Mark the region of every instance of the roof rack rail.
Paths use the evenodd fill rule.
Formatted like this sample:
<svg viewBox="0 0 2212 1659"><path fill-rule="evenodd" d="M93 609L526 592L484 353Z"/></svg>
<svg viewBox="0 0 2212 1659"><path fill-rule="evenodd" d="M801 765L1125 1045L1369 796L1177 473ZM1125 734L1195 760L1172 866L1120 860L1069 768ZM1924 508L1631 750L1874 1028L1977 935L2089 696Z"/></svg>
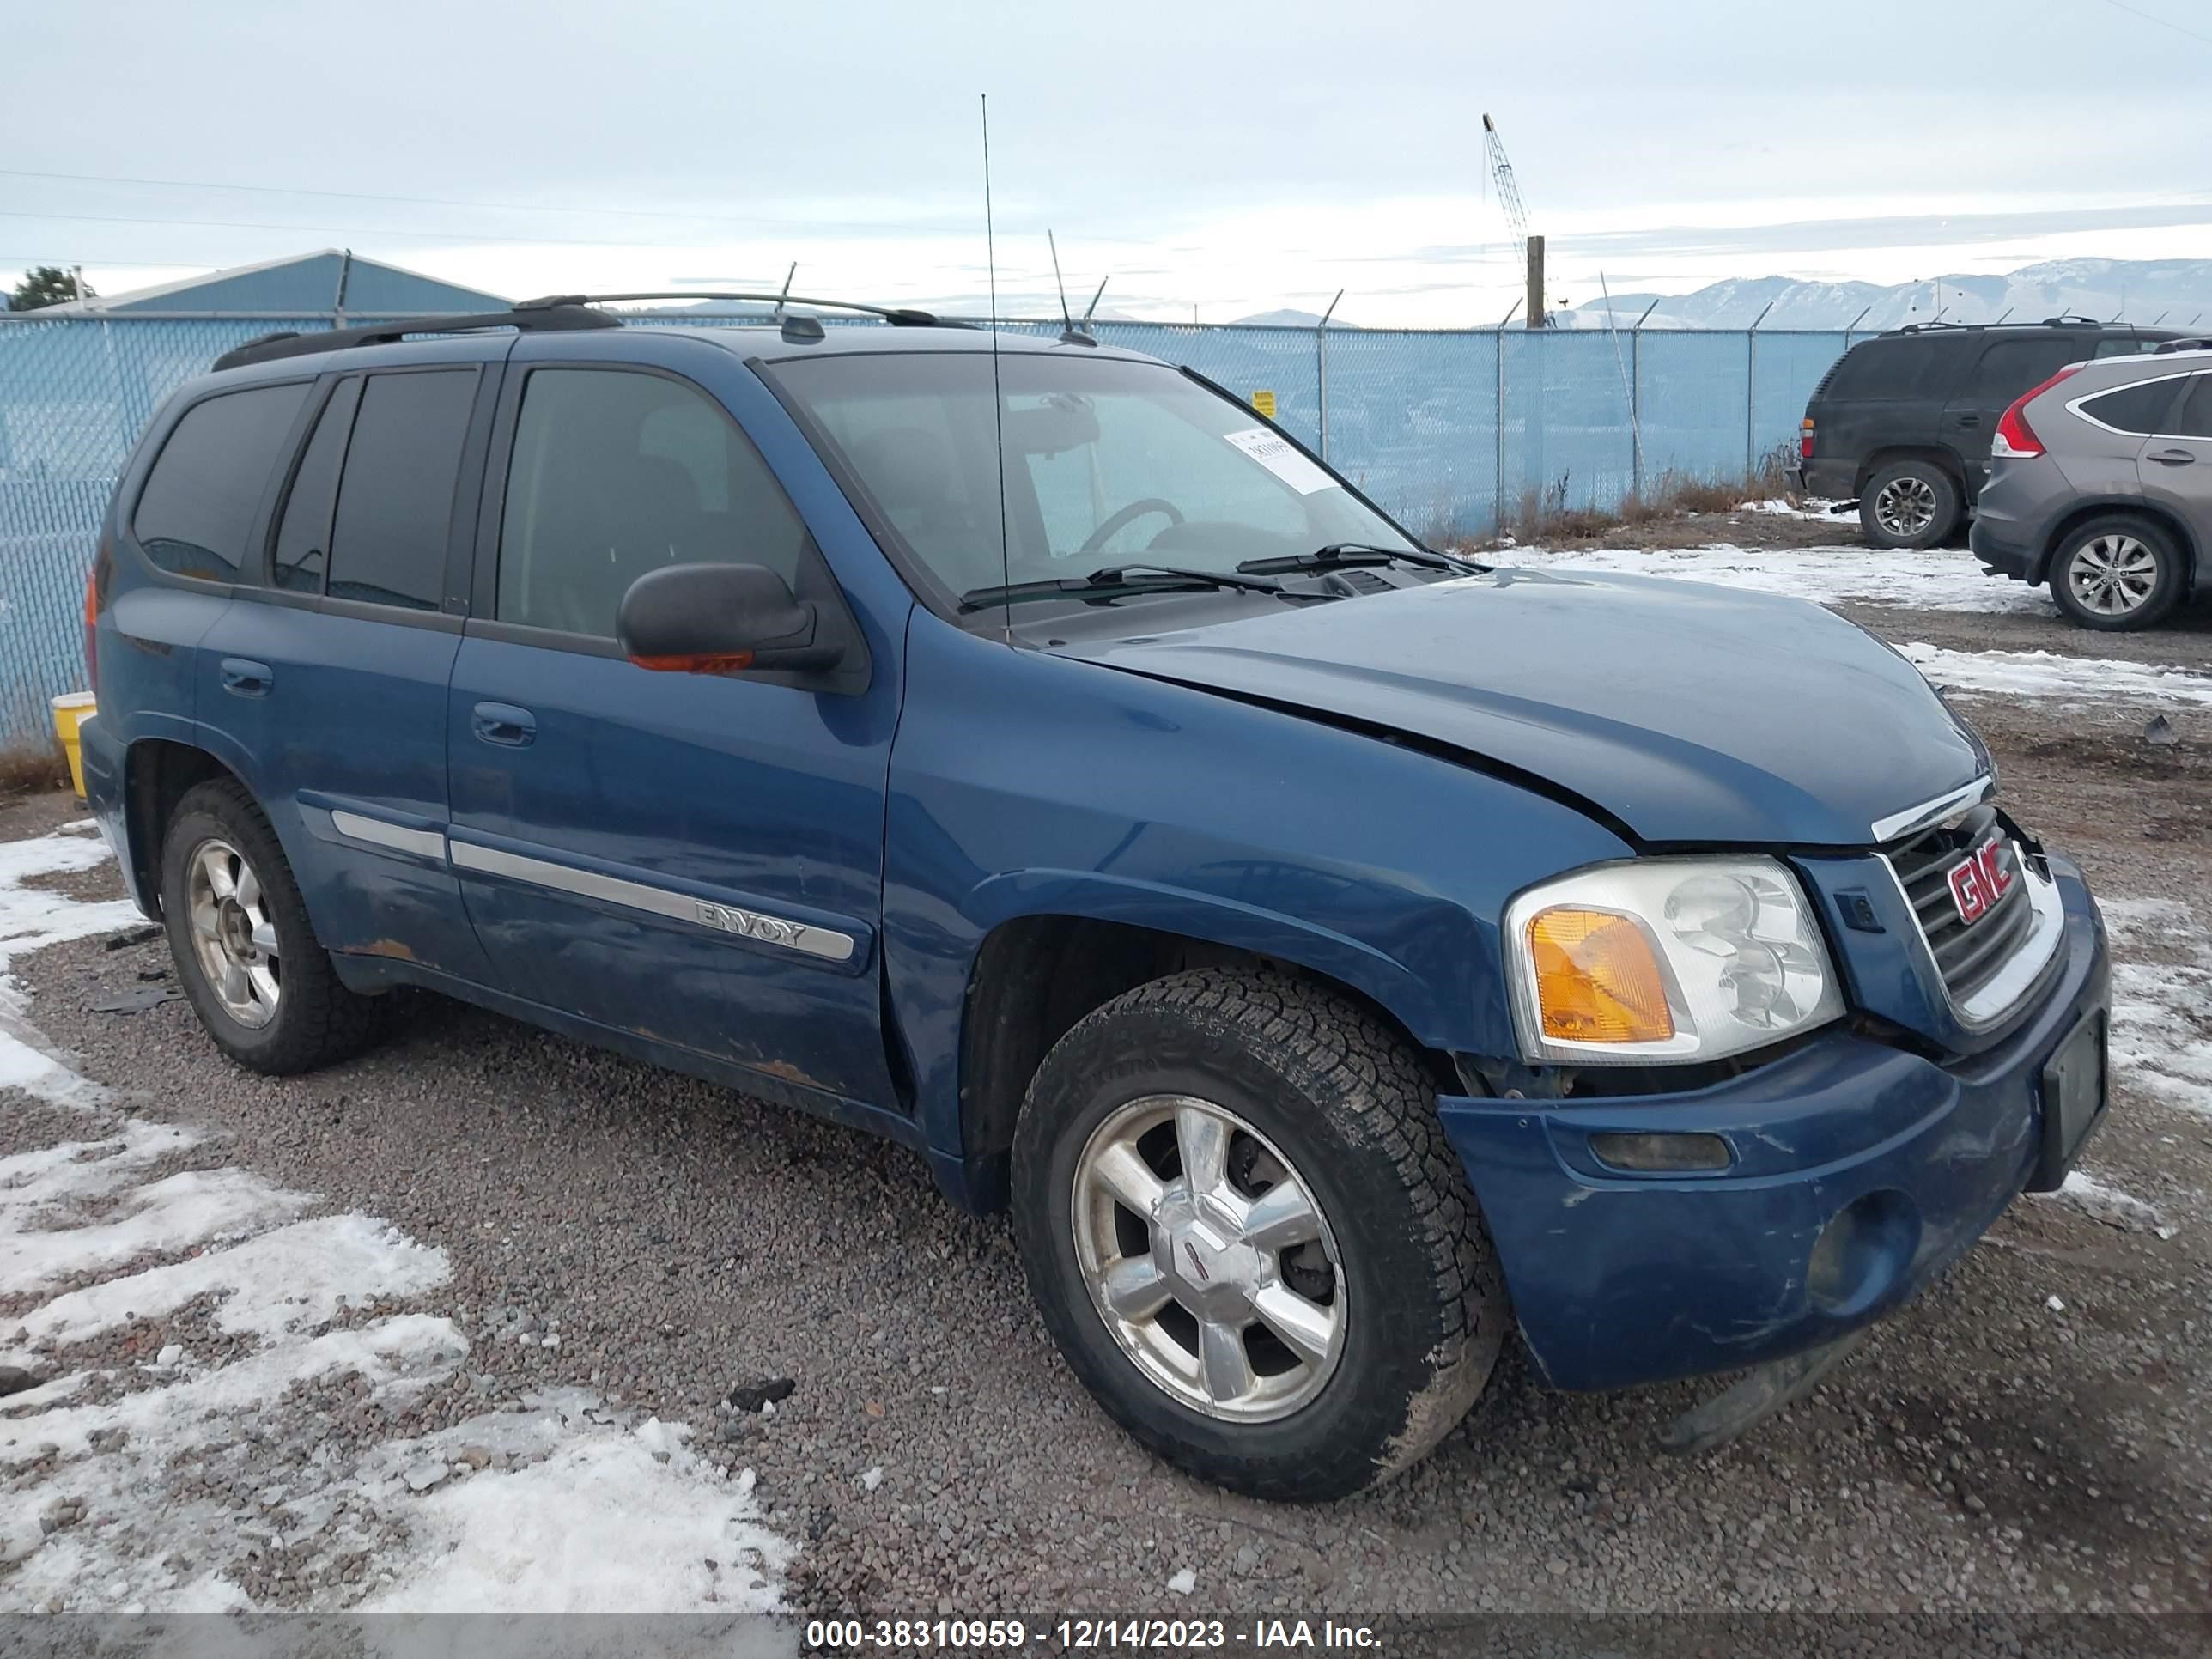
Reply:
<svg viewBox="0 0 2212 1659"><path fill-rule="evenodd" d="M798 306L852 312L875 316L896 326L968 328L970 324L941 318L931 313L912 307L887 307L872 304L764 292L735 291L672 290L604 294L551 295L518 302L515 310L527 312L548 308L653 300L728 301L764 302L775 307L775 320L787 306Z"/></svg>
<svg viewBox="0 0 2212 1659"><path fill-rule="evenodd" d="M455 316L441 315L397 319L388 323L319 332L282 331L261 336L218 356L212 366L216 371L289 357L396 342L410 335L459 332L505 327L527 331L594 329L621 326L620 319L580 306L556 305L532 309Z"/></svg>
<svg viewBox="0 0 2212 1659"><path fill-rule="evenodd" d="M2151 347L2151 355L2212 350L2212 337L2193 336L2176 337L2158 342Z"/></svg>
<svg viewBox="0 0 2212 1659"><path fill-rule="evenodd" d="M1904 325L1898 331L1906 333L1935 331L1959 330L1984 326L1979 325L1938 320L1932 320L1926 322Z"/></svg>
<svg viewBox="0 0 2212 1659"><path fill-rule="evenodd" d="M2083 325L2095 326L2106 325L2100 319L2080 313L2066 314L2063 313L2043 319L2043 326L2066 326Z"/></svg>

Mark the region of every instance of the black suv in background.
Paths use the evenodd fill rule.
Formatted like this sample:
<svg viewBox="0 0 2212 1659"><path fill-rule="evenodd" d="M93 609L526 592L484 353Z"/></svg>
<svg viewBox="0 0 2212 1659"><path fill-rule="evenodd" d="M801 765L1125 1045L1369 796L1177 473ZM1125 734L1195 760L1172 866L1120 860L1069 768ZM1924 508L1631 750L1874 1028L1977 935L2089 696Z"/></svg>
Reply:
<svg viewBox="0 0 2212 1659"><path fill-rule="evenodd" d="M2071 362L2148 350L2177 332L2060 316L2033 325L1915 325L1861 342L1844 355L1817 386L1802 420L1797 477L1806 493L1840 501L1857 500L1866 537L1877 547L1920 549L1955 536L1982 486L1997 419L2010 404Z"/></svg>

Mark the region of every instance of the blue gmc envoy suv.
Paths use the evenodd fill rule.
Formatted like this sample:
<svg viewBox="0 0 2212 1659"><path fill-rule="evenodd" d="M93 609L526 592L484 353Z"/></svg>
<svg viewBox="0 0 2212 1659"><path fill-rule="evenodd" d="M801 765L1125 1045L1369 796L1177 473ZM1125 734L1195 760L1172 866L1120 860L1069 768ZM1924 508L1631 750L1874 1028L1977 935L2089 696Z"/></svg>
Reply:
<svg viewBox="0 0 2212 1659"><path fill-rule="evenodd" d="M494 314L257 340L173 396L135 450L107 516L86 601L99 710L82 734L90 804L211 1039L240 1065L283 1074L336 1060L370 1039L381 992L423 987L909 1145L956 1203L1010 1210L1033 1295L1074 1373L1131 1432L1186 1469L1250 1494L1303 1500L1348 1492L1413 1462L1461 1421L1515 1328L1543 1376L1569 1389L1748 1371L1668 1432L1704 1444L1784 1401L1969 1248L2021 1190L2055 1188L2105 1108L2107 963L2100 918L2077 868L2005 815L1985 748L1899 653L1813 605L1672 581L1486 568L1427 550L1291 437L1195 374L1090 341L963 327L908 311L828 329L811 313L732 328L647 327L568 295Z"/></svg>

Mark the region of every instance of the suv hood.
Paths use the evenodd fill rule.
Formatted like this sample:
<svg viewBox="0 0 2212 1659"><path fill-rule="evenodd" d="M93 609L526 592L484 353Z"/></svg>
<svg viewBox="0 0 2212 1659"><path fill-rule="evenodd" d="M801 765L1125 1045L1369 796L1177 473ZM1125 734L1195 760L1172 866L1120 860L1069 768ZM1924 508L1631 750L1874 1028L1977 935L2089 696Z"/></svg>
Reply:
<svg viewBox="0 0 2212 1659"><path fill-rule="evenodd" d="M1060 653L1118 669L1417 736L1529 775L1594 803L1646 842L1866 847L1875 822L1966 784L1989 769L1986 750L1910 663L1863 629L1808 602L1663 579L1498 569L1488 574L1155 635L1068 645Z"/></svg>

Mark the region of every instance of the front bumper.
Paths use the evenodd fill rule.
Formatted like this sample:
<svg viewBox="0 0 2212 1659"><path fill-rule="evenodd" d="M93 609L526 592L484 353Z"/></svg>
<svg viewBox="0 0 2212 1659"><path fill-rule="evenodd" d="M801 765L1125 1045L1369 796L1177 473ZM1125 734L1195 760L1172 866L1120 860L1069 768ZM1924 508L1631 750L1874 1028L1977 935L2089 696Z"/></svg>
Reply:
<svg viewBox="0 0 2212 1659"><path fill-rule="evenodd" d="M1896 1310L1965 1253L2024 1188L2056 1184L2064 1164L2045 1153L2044 1071L2075 1029L2109 1006L2109 969L2101 923L2087 888L2069 868L2057 872L2066 914L2062 964L2033 1012L1998 1042L1969 1058L1939 1063L1844 1030L1834 1030L1760 1068L1698 1091L1558 1102L1451 1097L1439 1102L1443 1127L1464 1164L1498 1252L1524 1337L1544 1374L1562 1389L1609 1389L1758 1364L1838 1339ZM1735 1162L1711 1175L1632 1175L1603 1165L1589 1150L1593 1133L1716 1134L1729 1143Z"/></svg>

